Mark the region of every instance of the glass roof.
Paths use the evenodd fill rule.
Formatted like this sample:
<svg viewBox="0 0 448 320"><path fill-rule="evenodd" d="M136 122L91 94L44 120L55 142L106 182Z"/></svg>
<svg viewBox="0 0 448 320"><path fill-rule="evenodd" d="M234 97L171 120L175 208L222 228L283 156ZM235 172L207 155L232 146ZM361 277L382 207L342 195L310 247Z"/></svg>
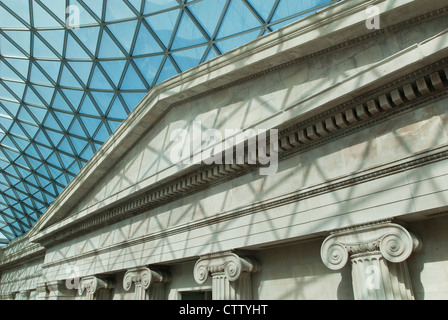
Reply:
<svg viewBox="0 0 448 320"><path fill-rule="evenodd" d="M35 222L154 85L323 8L335 1L326 0L0 0L0 244L25 234Z"/></svg>

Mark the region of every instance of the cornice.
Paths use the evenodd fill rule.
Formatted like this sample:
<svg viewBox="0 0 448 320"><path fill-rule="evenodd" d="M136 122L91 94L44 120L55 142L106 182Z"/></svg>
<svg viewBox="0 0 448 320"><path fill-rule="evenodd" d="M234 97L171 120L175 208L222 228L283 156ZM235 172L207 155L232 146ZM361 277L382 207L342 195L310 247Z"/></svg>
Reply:
<svg viewBox="0 0 448 320"><path fill-rule="evenodd" d="M30 261L38 258L41 256L43 259L45 252L45 248L37 243L28 243L22 248L16 251L12 250L13 246L21 245L19 244L25 242L29 239L21 239L17 242L10 244L7 248L9 252L0 257L0 270L7 269L12 264L16 265L25 261Z"/></svg>

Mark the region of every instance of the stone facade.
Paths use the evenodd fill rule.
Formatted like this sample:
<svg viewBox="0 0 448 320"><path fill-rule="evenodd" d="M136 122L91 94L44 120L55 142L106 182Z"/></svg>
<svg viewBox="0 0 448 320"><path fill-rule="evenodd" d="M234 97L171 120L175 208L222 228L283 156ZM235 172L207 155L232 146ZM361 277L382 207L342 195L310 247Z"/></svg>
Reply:
<svg viewBox="0 0 448 320"><path fill-rule="evenodd" d="M185 299L192 296L217 299L448 299L446 215L448 208L448 6L445 0L386 0L370 1L352 0L341 2L156 86L26 235L0 250L0 299ZM253 165L246 157L242 163L207 164L203 163L178 164L169 159L176 145L170 138L176 129L190 130L193 121L200 122L204 129L278 130L277 140L266 152L279 158L275 174L260 175L260 165ZM367 7L373 4L379 9L381 24L379 30L366 27ZM250 149L247 140L240 145ZM200 151L191 149L191 156Z"/></svg>

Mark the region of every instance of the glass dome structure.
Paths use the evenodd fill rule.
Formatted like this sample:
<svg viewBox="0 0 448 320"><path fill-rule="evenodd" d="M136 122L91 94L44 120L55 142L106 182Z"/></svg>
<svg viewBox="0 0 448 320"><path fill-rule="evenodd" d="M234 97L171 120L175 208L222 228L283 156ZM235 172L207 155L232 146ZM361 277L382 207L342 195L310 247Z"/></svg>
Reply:
<svg viewBox="0 0 448 320"><path fill-rule="evenodd" d="M0 246L26 233L152 87L165 80L330 5L334 1L324 0L0 0Z"/></svg>

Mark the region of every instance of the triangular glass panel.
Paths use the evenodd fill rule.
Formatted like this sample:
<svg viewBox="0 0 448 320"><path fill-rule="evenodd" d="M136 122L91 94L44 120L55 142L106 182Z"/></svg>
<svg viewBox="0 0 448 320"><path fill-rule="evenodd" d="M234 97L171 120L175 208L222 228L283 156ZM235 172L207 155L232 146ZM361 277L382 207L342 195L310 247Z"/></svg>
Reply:
<svg viewBox="0 0 448 320"><path fill-rule="evenodd" d="M168 47L179 16L180 10L176 9L150 16L145 19L149 24L152 28L158 37L162 42L167 49Z"/></svg>
<svg viewBox="0 0 448 320"><path fill-rule="evenodd" d="M28 85L25 96L24 101L30 104L45 106L45 104L41 100L36 94L30 85L29 87Z"/></svg>
<svg viewBox="0 0 448 320"><path fill-rule="evenodd" d="M73 121L72 125L69 130L69 133L73 135L75 135L82 137L86 137L85 136L84 130L80 122L76 117ZM74 138L73 136L71 138L73 142L80 139ZM83 140L79 140L81 141L83 141Z"/></svg>
<svg viewBox="0 0 448 320"><path fill-rule="evenodd" d="M84 126L87 130L90 137L93 137L98 127L101 123L101 120L97 118L80 116L82 123L83 121Z"/></svg>
<svg viewBox="0 0 448 320"><path fill-rule="evenodd" d="M266 21L271 13L276 2L276 0L247 0L250 4L264 20L266 23ZM298 2L300 1L295 1Z"/></svg>
<svg viewBox="0 0 448 320"><path fill-rule="evenodd" d="M172 45L172 50L196 45L208 42L204 37L204 36L195 24L191 20L188 15L184 13L182 16L175 38Z"/></svg>
<svg viewBox="0 0 448 320"><path fill-rule="evenodd" d="M111 38L108 33L104 30L103 29L101 43L99 51L98 56L100 59L109 58L123 58L125 57L123 53L120 49Z"/></svg>
<svg viewBox="0 0 448 320"><path fill-rule="evenodd" d="M33 19L34 27L39 28L48 28L61 27L62 25L43 8L38 2L34 1L33 2ZM52 2L58 3L63 4L59 1L54 1Z"/></svg>
<svg viewBox="0 0 448 320"><path fill-rule="evenodd" d="M25 139L29 139L25 133L22 129L18 124L18 122L17 122L11 127L10 132L10 133L19 137L21 137ZM7 136L6 136L3 141L3 143L7 142L8 140L11 141L10 139L14 139L12 137L10 138ZM11 143L7 143L8 145L13 146L16 148L20 149L15 143L9 144Z"/></svg>
<svg viewBox="0 0 448 320"><path fill-rule="evenodd" d="M39 129L39 125L38 124L34 125L28 124L29 123L20 122L22 127L23 127L27 134L30 138L32 140ZM24 150L23 147L25 145L23 145L21 146L22 150ZM27 140L27 145L29 142L27 138Z"/></svg>
<svg viewBox="0 0 448 320"><path fill-rule="evenodd" d="M29 0L2 0L3 3L10 8L14 12L20 12L20 18L24 20L24 22L28 24L30 23L29 6ZM0 19L0 22L1 20L3 25L3 19Z"/></svg>
<svg viewBox="0 0 448 320"><path fill-rule="evenodd" d="M160 83L178 74L178 73L174 66L169 58L167 58L157 80L157 83Z"/></svg>
<svg viewBox="0 0 448 320"><path fill-rule="evenodd" d="M114 85L118 87L119 82L123 73L123 70L126 64L126 60L113 60L109 61L101 61L100 63L103 68L106 72L111 80L113 81Z"/></svg>
<svg viewBox="0 0 448 320"><path fill-rule="evenodd" d="M44 0L40 0L42 4L44 4L60 21L65 21L66 19L66 4L64 1Z"/></svg>
<svg viewBox="0 0 448 320"><path fill-rule="evenodd" d="M76 155L80 155L84 150L86 147L88 143L87 141L71 136L70 139L76 152ZM76 122L78 123L77 119ZM74 127L73 125L72 128ZM83 132L82 130L81 132Z"/></svg>
<svg viewBox="0 0 448 320"><path fill-rule="evenodd" d="M51 146L49 144L48 148L44 146L39 145L37 148L42 156L42 160L45 161L52 154L53 150ZM45 177L47 176L47 172L45 168L45 167L40 166L42 167L37 168L36 172L37 172L44 175Z"/></svg>
<svg viewBox="0 0 448 320"><path fill-rule="evenodd" d="M0 126L7 132L13 123L13 119L8 117L7 118L5 113L2 114L6 116L0 116ZM1 112L1 108L0 110Z"/></svg>
<svg viewBox="0 0 448 320"><path fill-rule="evenodd" d="M41 97L43 98L44 102L45 102L48 104L46 105L50 105L55 91L54 87L50 87L34 85L33 86Z"/></svg>
<svg viewBox="0 0 448 320"><path fill-rule="evenodd" d="M129 1L132 5L136 11L140 12L142 3L142 0L129 0Z"/></svg>
<svg viewBox="0 0 448 320"><path fill-rule="evenodd" d="M69 154L73 154L73 150L70 145L69 139L67 136L63 138L58 146L58 150ZM59 154L62 155L62 153Z"/></svg>
<svg viewBox="0 0 448 320"><path fill-rule="evenodd" d="M84 95L84 91L82 90L78 90L62 89L62 91L71 105L76 108L80 103Z"/></svg>
<svg viewBox="0 0 448 320"><path fill-rule="evenodd" d="M44 122L44 126L45 126L52 129L60 131L61 129L61 128L55 119L52 112L48 112L47 115L47 116Z"/></svg>
<svg viewBox="0 0 448 320"><path fill-rule="evenodd" d="M201 46L203 47L198 47L186 50L179 51L175 52L170 53L182 71L182 72L190 69L198 65L201 61L204 55L207 46Z"/></svg>
<svg viewBox="0 0 448 320"><path fill-rule="evenodd" d="M81 85L74 75L67 66L68 65L64 65L62 72L60 81L60 85L66 87L81 87Z"/></svg>
<svg viewBox="0 0 448 320"><path fill-rule="evenodd" d="M4 85L4 84L0 82L0 98L12 100L16 102L18 102L20 101L20 97L18 97L14 96L14 92L8 87Z"/></svg>
<svg viewBox="0 0 448 320"><path fill-rule="evenodd" d="M49 61L41 60L37 62L51 79L54 83L57 83L61 64L59 61Z"/></svg>
<svg viewBox="0 0 448 320"><path fill-rule="evenodd" d="M106 8L106 17L105 21L109 22L110 21L114 21L131 18L135 18L136 17L134 13L132 11L123 1L124 0L108 0Z"/></svg>
<svg viewBox="0 0 448 320"><path fill-rule="evenodd" d="M97 17L97 18L102 19L103 9L103 0L83 0L83 1L93 12Z"/></svg>
<svg viewBox="0 0 448 320"><path fill-rule="evenodd" d="M191 4L187 7L194 15L198 21L203 27L211 38L214 34L220 17L224 8L226 1L216 1L212 3L205 1L200 1Z"/></svg>
<svg viewBox="0 0 448 320"><path fill-rule="evenodd" d="M34 63L31 64L32 68L31 71L30 80L32 83L43 84L52 85L51 81L48 78L40 69L40 68L44 69L43 68L42 66L39 66Z"/></svg>
<svg viewBox="0 0 448 320"><path fill-rule="evenodd" d="M162 48L161 48L157 42L145 26L144 24L141 24L137 38L135 47L133 52L133 56L143 55L163 52Z"/></svg>
<svg viewBox="0 0 448 320"><path fill-rule="evenodd" d="M65 111L73 112L73 111L67 103L59 91L57 91L53 103L53 108L58 109Z"/></svg>
<svg viewBox="0 0 448 320"><path fill-rule="evenodd" d="M90 59L90 58L89 54L85 51L70 33L69 33L67 37L66 54L66 58L69 59Z"/></svg>
<svg viewBox="0 0 448 320"><path fill-rule="evenodd" d="M90 27L85 27L76 29L72 29L71 31L76 38L86 47L88 53L90 53L94 57L96 53L99 36L100 31L100 27L94 26Z"/></svg>
<svg viewBox="0 0 448 320"><path fill-rule="evenodd" d="M88 161L93 157L95 150L94 151L92 145L89 145L83 152L81 155L81 158L86 160L87 161Z"/></svg>
<svg viewBox="0 0 448 320"><path fill-rule="evenodd" d="M85 85L87 84L90 74L93 64L92 62L88 61L86 62L70 62L68 63L76 73L81 80L84 84Z"/></svg>
<svg viewBox="0 0 448 320"><path fill-rule="evenodd" d="M40 37L46 40L51 47L62 57L64 45L65 32L62 28L61 30L39 30L39 31L35 33L41 36L35 36L35 38L40 38Z"/></svg>
<svg viewBox="0 0 448 320"><path fill-rule="evenodd" d="M108 118L124 120L128 115L126 111L119 98L117 97L112 105L112 106L107 116Z"/></svg>
<svg viewBox="0 0 448 320"><path fill-rule="evenodd" d="M25 88L26 87L24 83L5 81L2 83L7 86L9 89L13 91L14 95L18 97L19 100L22 99Z"/></svg>
<svg viewBox="0 0 448 320"><path fill-rule="evenodd" d="M117 128L121 125L121 122L112 121L108 121L108 125L111 131L114 132L115 132Z"/></svg>
<svg viewBox="0 0 448 320"><path fill-rule="evenodd" d="M96 103L99 109L101 116L106 114L111 102L115 95L115 93L111 92L110 92L91 91L91 95Z"/></svg>
<svg viewBox="0 0 448 320"><path fill-rule="evenodd" d="M89 85L90 88L95 89L113 90L113 89L103 73L102 72L98 66L95 66L94 72L92 77L91 82Z"/></svg>
<svg viewBox="0 0 448 320"><path fill-rule="evenodd" d="M66 168L70 167L73 163L75 160L74 158L63 153L59 153L59 156L63 164L63 167ZM61 143L65 141L63 139L63 141ZM67 143L66 141L65 143Z"/></svg>
<svg viewBox="0 0 448 320"><path fill-rule="evenodd" d="M330 0L296 1L291 1L281 0L273 16L272 21L273 22L283 19L298 13L307 11L313 9L319 9L317 8L326 4L330 4ZM299 20L299 17L305 17L301 15L296 19Z"/></svg>
<svg viewBox="0 0 448 320"><path fill-rule="evenodd" d="M151 87L153 83L157 73L164 58L164 56L162 55L157 55L155 56L154 56L143 58L134 59L135 64L137 65L141 73L145 78L147 82Z"/></svg>
<svg viewBox="0 0 448 320"><path fill-rule="evenodd" d="M53 179L58 176L62 173L62 169L61 168L63 167L61 162L59 159L57 152L53 152L47 160L48 164L52 164L51 165L47 165L47 167L51 174L51 176ZM57 170L56 168L57 166Z"/></svg>
<svg viewBox="0 0 448 320"><path fill-rule="evenodd" d="M260 23L247 7L241 0L232 0L228 9L224 17L222 24L218 33L217 38L218 39L238 34L245 31L260 27L261 25Z"/></svg>
<svg viewBox="0 0 448 320"><path fill-rule="evenodd" d="M142 82L140 78L130 63L128 67L126 74L122 83L121 89L124 90L139 90L146 89L145 85Z"/></svg>
<svg viewBox="0 0 448 320"><path fill-rule="evenodd" d="M179 6L178 2L175 0L145 0L144 14L154 13L160 11L170 8Z"/></svg>
<svg viewBox="0 0 448 320"><path fill-rule="evenodd" d="M137 20L133 20L125 22L112 24L111 24L107 26L126 51L127 52L129 53L133 41L136 28L137 24Z"/></svg>
<svg viewBox="0 0 448 320"><path fill-rule="evenodd" d="M71 166L68 167L67 170L74 175L77 175L80 171L81 169L79 165L78 161L74 161Z"/></svg>
<svg viewBox="0 0 448 320"><path fill-rule="evenodd" d="M22 75L27 75L30 65L30 61L27 59L22 59L6 58L5 60L16 70ZM3 47L2 49L2 54L3 52ZM25 79L27 78L25 77L24 77Z"/></svg>
<svg viewBox="0 0 448 320"><path fill-rule="evenodd" d="M146 92L136 92L130 93L122 92L121 95L127 106L130 111L134 110L135 108L142 100L146 95Z"/></svg>
<svg viewBox="0 0 448 320"><path fill-rule="evenodd" d="M56 147L63 138L65 135L64 133L48 130L47 129L47 133L51 141L51 145L48 146L50 147L54 146Z"/></svg>
<svg viewBox="0 0 448 320"><path fill-rule="evenodd" d="M2 50L2 55L4 56L19 57L28 57L30 54L19 46L14 45L14 44L3 35L0 34L0 46Z"/></svg>
<svg viewBox="0 0 448 320"><path fill-rule="evenodd" d="M111 133L111 132L108 131L107 126L103 123L102 123L94 138L96 140L101 142L105 142L109 137Z"/></svg>
<svg viewBox="0 0 448 320"><path fill-rule="evenodd" d="M54 113L59 120L60 122L63 126L66 132L67 131L68 131L70 125L74 117L74 115L72 114L55 111L54 112Z"/></svg>
<svg viewBox="0 0 448 320"><path fill-rule="evenodd" d="M28 53L30 52L30 38L31 34L29 30L11 31L5 30L3 32L25 51Z"/></svg>
<svg viewBox="0 0 448 320"><path fill-rule="evenodd" d="M23 24L22 24L17 18L12 15L6 10L1 6L0 7L0 20L2 23L2 28L24 28L27 26ZM20 12L21 10L17 11L14 12ZM28 16L29 18L29 13Z"/></svg>
<svg viewBox="0 0 448 320"><path fill-rule="evenodd" d="M79 111L81 114L90 115L92 116L101 117L101 114L100 114L90 98L90 96L88 95L86 95L79 110Z"/></svg>
<svg viewBox="0 0 448 320"><path fill-rule="evenodd" d="M0 73L0 78L3 79L8 79L13 80L20 81L23 79L19 76L21 75L18 71L13 68L11 70L11 68L8 64L1 62Z"/></svg>
<svg viewBox="0 0 448 320"><path fill-rule="evenodd" d="M97 19L95 11L92 16L89 12L79 1L75 0L71 0L69 4L76 7L79 11L79 21L80 26L90 25L98 23L98 20L101 20L101 13L99 13L100 15ZM73 15L78 13L78 12L70 12L69 14ZM99 0L95 2L99 2L101 3L103 2Z"/></svg>

